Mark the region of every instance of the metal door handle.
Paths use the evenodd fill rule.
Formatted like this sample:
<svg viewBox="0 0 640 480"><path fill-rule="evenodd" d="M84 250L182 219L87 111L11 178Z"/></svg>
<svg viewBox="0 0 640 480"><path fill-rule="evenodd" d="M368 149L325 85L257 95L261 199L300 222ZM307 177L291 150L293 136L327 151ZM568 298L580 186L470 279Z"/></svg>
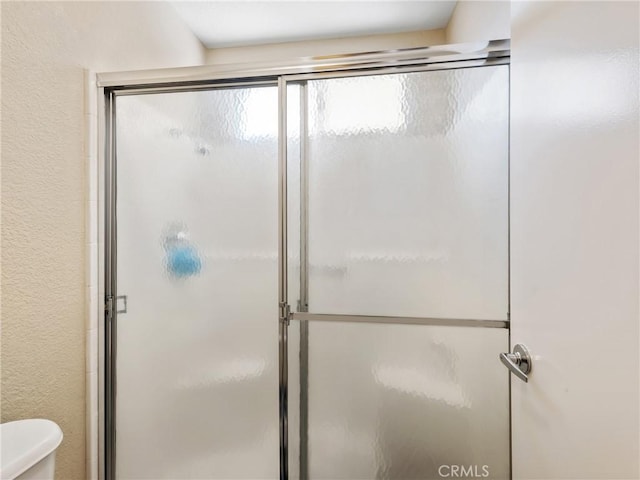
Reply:
<svg viewBox="0 0 640 480"><path fill-rule="evenodd" d="M510 371L524 382L528 382L528 374L531 374L532 366L531 357L527 348L527 347L521 344L514 345L513 353L501 353L499 357L501 361Z"/></svg>

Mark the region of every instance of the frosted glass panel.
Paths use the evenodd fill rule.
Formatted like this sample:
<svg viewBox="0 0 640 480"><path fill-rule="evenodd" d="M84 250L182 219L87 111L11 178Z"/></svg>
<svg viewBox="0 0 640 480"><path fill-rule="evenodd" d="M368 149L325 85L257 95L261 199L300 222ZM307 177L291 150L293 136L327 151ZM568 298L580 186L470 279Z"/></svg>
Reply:
<svg viewBox="0 0 640 480"><path fill-rule="evenodd" d="M118 291L128 297L128 312L118 316L117 349L117 476L121 479L220 479L277 478L278 474L277 235L277 91L276 87L117 97L118 232Z"/></svg>
<svg viewBox="0 0 640 480"><path fill-rule="evenodd" d="M308 81L309 275L309 308L310 312L483 319L507 319L508 225L508 66L498 66L432 72Z"/></svg>
<svg viewBox="0 0 640 480"><path fill-rule="evenodd" d="M310 479L380 480L439 479L451 472L448 465L474 469L478 477L509 479L509 434L508 373L498 360L498 352L508 349L508 331L504 329L309 322L308 415L308 470ZM300 396L298 377L291 377L291 397ZM291 343L290 361L296 369L298 344ZM293 437L292 443L299 443L299 438Z"/></svg>
<svg viewBox="0 0 640 480"><path fill-rule="evenodd" d="M301 124L300 100L303 93L299 85L290 83L287 87L287 198L288 252L288 289L290 305L296 305L300 294L300 261L301 241L300 228L301 202L303 198L301 191L301 134L300 128Z"/></svg>

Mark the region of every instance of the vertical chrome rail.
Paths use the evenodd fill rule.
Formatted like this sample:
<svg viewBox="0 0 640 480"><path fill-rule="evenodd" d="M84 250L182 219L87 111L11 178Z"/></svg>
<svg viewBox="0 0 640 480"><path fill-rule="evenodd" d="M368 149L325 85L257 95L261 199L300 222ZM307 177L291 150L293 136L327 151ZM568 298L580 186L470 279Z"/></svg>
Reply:
<svg viewBox="0 0 640 480"><path fill-rule="evenodd" d="M511 243L511 183L511 88L511 67L509 63L508 98L508 132L507 136L508 140L507 181L507 284L508 288L507 299L508 338L507 343L510 352L512 347L511 338L511 301L512 297L511 284ZM509 425L509 472L510 478L513 478L513 439L512 435L513 429L513 421L511 408L508 409ZM512 406L512 395L511 380L508 383L508 405Z"/></svg>
<svg viewBox="0 0 640 480"><path fill-rule="evenodd" d="M309 264L308 251L308 208L309 202L308 139L308 100L307 81L300 83L300 286L298 312L308 312L308 281L309 275L308 268ZM308 476L308 375L309 359L308 355L309 337L309 326L308 321L300 321L299 358L300 362L299 375L300 391L299 400L300 417L299 428L299 476L300 480L307 480Z"/></svg>
<svg viewBox="0 0 640 480"><path fill-rule="evenodd" d="M115 480L116 476L116 364L117 334L116 309L114 304L117 293L117 249L116 196L117 192L116 173L116 136L115 132L116 114L115 95L108 91L105 95L105 178L106 182L105 197L105 315L105 358L105 396L104 400L105 410L105 470L104 475L106 480Z"/></svg>
<svg viewBox="0 0 640 480"><path fill-rule="evenodd" d="M279 193L278 197L279 207L279 296L279 405L280 449L280 480L288 480L288 326L289 320L287 275L288 261L287 234L287 101L286 80L281 76L278 80L278 94L279 106L278 110L279 166Z"/></svg>
<svg viewBox="0 0 640 480"><path fill-rule="evenodd" d="M308 312L308 204L309 200L308 151L308 103L307 82L305 81L300 84L300 294L299 299L298 312Z"/></svg>

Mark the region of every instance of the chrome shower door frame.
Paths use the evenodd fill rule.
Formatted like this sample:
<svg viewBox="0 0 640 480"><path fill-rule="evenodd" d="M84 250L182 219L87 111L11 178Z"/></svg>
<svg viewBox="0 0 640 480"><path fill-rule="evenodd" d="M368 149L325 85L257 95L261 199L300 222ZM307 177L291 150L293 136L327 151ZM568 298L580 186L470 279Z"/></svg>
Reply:
<svg viewBox="0 0 640 480"><path fill-rule="evenodd" d="M307 80L468 68L509 64L510 54L508 39L487 42L483 48L455 45L318 57L300 62L221 66L207 66L97 74L98 97L103 115L99 120L99 164L104 165L101 201L104 213L104 254L98 261L104 276L104 320L99 329L99 436L98 443L99 479L116 480L116 411L117 309L115 303L118 295L117 282L117 220L116 97L123 95L138 95L269 85L278 85L278 278L279 394L280 480L289 480L288 436L288 328L291 320L300 321L302 333L306 331L309 321L327 321L471 326L509 329L509 321L374 316L326 315L307 311L308 277L307 182L301 181L301 280L300 303L293 312L288 303L287 188L287 85L300 84L303 98ZM306 441L301 452L300 478L306 478ZM301 137L306 134L306 103L301 102ZM303 175L306 160L305 146L302 140ZM300 430L302 440L307 422L302 418ZM301 398L307 393L301 390Z"/></svg>

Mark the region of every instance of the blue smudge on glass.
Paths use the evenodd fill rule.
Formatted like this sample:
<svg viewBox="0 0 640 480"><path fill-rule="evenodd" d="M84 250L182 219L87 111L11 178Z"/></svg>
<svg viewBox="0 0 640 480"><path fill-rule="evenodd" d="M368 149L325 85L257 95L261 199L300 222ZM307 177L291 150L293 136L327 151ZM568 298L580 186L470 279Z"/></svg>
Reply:
<svg viewBox="0 0 640 480"><path fill-rule="evenodd" d="M198 251L189 240L189 235L186 226L180 222L175 222L170 224L165 228L163 236L163 246L166 252L165 265L167 271L169 275L175 278L184 278L196 275L201 271L202 263Z"/></svg>
<svg viewBox="0 0 640 480"><path fill-rule="evenodd" d="M171 249L167 252L167 265L170 272L177 277L186 277L196 275L201 271L201 261L197 252L196 249L190 246L178 246Z"/></svg>

